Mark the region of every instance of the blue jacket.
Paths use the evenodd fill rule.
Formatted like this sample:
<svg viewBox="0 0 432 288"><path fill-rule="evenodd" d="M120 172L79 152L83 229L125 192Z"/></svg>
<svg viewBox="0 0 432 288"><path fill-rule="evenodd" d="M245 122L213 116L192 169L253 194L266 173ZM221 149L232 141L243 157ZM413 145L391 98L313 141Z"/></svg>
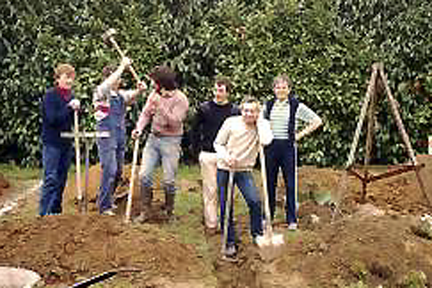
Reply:
<svg viewBox="0 0 432 288"><path fill-rule="evenodd" d="M69 139L60 137L60 132L71 132L74 119L73 109L67 106L69 101L74 98L73 92L70 96L70 99L65 100L61 96L59 92L56 88L52 88L47 91L42 104L42 115L43 119L42 128L42 139L44 144L54 145L56 146L71 145L73 139Z"/></svg>

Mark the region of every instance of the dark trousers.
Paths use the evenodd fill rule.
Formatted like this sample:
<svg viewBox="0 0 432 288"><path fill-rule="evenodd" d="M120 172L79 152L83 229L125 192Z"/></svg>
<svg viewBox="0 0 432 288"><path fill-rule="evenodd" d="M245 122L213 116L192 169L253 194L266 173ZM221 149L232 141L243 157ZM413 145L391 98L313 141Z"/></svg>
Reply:
<svg viewBox="0 0 432 288"><path fill-rule="evenodd" d="M41 193L39 213L40 215L59 214L62 212L62 198L67 179L68 170L73 154L72 145L67 145L59 146L44 144L43 147L43 165L44 173L43 184Z"/></svg>
<svg viewBox="0 0 432 288"><path fill-rule="evenodd" d="M277 179L279 168L283 168L282 169L286 190L286 201L285 205L286 219L287 223L296 223L296 197L295 193L297 185L296 173L297 159L297 153L296 148L291 141L285 140L274 139L272 143L265 148L267 184L270 209L272 219L274 218L276 203L276 195Z"/></svg>

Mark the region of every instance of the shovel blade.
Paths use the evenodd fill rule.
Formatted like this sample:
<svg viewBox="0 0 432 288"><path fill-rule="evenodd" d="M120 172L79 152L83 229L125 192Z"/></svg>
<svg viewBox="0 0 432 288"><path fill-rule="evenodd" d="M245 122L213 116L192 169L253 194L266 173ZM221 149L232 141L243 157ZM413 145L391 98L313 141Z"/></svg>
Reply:
<svg viewBox="0 0 432 288"><path fill-rule="evenodd" d="M279 246L284 244L284 239L282 234L273 234L267 233L262 237L258 237L257 242L258 247L263 248L271 246Z"/></svg>

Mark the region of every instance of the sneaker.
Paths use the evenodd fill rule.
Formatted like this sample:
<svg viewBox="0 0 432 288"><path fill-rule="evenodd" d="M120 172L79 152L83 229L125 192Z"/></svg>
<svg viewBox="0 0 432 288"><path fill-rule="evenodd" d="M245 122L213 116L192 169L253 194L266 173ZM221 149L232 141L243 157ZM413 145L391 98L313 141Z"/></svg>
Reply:
<svg viewBox="0 0 432 288"><path fill-rule="evenodd" d="M116 215L114 211L110 209L108 209L104 211L103 210L102 215L110 216L114 216Z"/></svg>
<svg viewBox="0 0 432 288"><path fill-rule="evenodd" d="M296 223L290 223L288 226L288 230L291 231L296 231L298 228L298 224Z"/></svg>
<svg viewBox="0 0 432 288"><path fill-rule="evenodd" d="M232 262L236 262L238 261L236 248L235 245L227 245L227 246L223 252L222 259L225 261Z"/></svg>
<svg viewBox="0 0 432 288"><path fill-rule="evenodd" d="M266 243L265 241L267 241L267 237L265 237L261 235L258 235L253 237L252 242L255 246L256 245L260 246Z"/></svg>

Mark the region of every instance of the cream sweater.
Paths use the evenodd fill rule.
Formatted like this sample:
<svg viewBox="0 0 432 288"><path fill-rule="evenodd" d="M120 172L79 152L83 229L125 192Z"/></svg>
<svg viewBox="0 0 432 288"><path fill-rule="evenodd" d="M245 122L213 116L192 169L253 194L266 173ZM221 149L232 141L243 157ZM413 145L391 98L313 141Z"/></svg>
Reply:
<svg viewBox="0 0 432 288"><path fill-rule="evenodd" d="M214 145L215 149L217 153L218 161L217 165L219 169L240 171L251 170L255 164L259 149L259 145L266 145L270 144L273 138L269 121L264 119L259 119L256 125L252 126L246 125L242 116L233 116L226 119L218 133ZM229 155L233 155L236 160L236 166L230 168L226 160Z"/></svg>

